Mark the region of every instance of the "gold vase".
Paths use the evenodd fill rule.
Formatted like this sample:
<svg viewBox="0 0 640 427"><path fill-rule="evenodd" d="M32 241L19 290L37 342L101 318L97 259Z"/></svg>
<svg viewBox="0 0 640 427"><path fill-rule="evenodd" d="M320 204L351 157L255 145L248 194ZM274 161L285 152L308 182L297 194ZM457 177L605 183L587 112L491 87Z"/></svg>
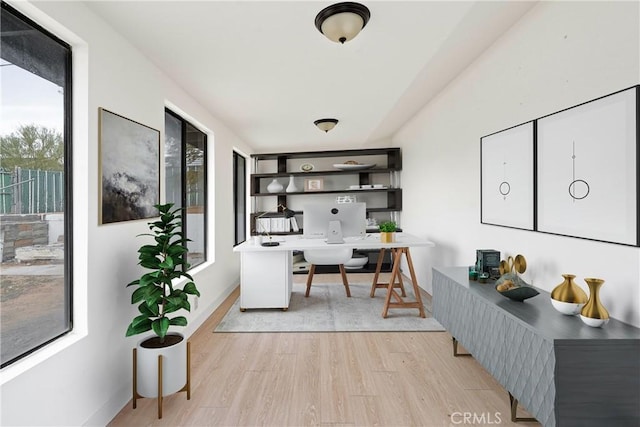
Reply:
<svg viewBox="0 0 640 427"><path fill-rule="evenodd" d="M391 243L395 242L395 232L380 232L380 236L382 244L383 243Z"/></svg>
<svg viewBox="0 0 640 427"><path fill-rule="evenodd" d="M554 288L551 294L552 305L557 310L563 314L570 315L575 315L579 313L588 300L587 294L574 282L576 276L571 274L563 274L564 281Z"/></svg>
<svg viewBox="0 0 640 427"><path fill-rule="evenodd" d="M590 295L587 302L580 312L580 316L583 322L588 325L594 327L600 327L606 324L609 319L609 313L600 302L599 293L600 288L604 282L604 280L595 278L586 278L584 279L588 286L590 291Z"/></svg>

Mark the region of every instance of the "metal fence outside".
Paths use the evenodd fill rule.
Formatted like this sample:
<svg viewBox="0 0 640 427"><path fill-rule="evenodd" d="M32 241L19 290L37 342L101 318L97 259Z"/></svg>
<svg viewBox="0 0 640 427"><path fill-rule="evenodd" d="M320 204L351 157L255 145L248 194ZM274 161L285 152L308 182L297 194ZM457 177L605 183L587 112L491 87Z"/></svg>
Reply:
<svg viewBox="0 0 640 427"><path fill-rule="evenodd" d="M64 172L60 171L35 170L16 167L13 171L0 170L0 214L26 214L64 212Z"/></svg>

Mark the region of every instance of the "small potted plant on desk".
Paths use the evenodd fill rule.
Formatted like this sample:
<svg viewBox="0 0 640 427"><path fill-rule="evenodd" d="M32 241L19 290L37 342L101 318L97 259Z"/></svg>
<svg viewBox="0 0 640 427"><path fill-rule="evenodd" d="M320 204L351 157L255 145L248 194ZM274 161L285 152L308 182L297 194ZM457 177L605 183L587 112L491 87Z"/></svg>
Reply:
<svg viewBox="0 0 640 427"><path fill-rule="evenodd" d="M386 221L379 225L380 234L380 238L382 243L390 243L395 241L395 233L397 229L397 224L393 221Z"/></svg>
<svg viewBox="0 0 640 427"><path fill-rule="evenodd" d="M158 417L162 418L162 396L184 390L190 400L189 344L181 333L168 333L169 326L187 326L187 319L183 316L168 316L182 309L190 311L189 295L200 296L192 277L186 272L188 268L187 257L188 250L182 230L180 208L173 209L173 203L162 205L155 205L160 215L158 220L147 223L151 232L141 235L153 237L153 244L143 245L138 251L139 264L149 271L127 285L137 287L131 297L131 304L138 304L139 313L130 324L126 332L126 337L151 331L155 334L143 338L133 351L133 408L136 408L136 398L143 397L158 397ZM183 278L188 280L179 285L173 281Z"/></svg>

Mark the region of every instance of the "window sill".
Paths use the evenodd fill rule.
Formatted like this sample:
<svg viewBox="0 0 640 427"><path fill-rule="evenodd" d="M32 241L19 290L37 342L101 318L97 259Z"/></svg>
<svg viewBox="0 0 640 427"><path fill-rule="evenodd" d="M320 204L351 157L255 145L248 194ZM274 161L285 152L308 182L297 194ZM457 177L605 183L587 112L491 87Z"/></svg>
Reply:
<svg viewBox="0 0 640 427"><path fill-rule="evenodd" d="M63 337L56 340L48 345L24 358L4 368L0 372L0 386L7 383L38 365L44 362L51 357L63 351L83 339L88 334L75 331L71 331Z"/></svg>

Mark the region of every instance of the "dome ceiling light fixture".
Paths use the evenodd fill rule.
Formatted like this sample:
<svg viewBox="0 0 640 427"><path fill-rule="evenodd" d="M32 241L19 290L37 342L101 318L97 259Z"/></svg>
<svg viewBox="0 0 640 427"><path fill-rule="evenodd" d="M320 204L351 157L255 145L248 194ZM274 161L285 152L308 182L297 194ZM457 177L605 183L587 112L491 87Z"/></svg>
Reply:
<svg viewBox="0 0 640 427"><path fill-rule="evenodd" d="M337 3L327 7L319 12L315 19L315 25L319 31L332 41L342 43L353 39L366 25L370 17L370 12L367 7L361 4L353 2Z"/></svg>
<svg viewBox="0 0 640 427"><path fill-rule="evenodd" d="M325 118L323 119L319 119L314 121L314 123L318 128L326 133L334 128L338 122L338 120L337 119L329 118Z"/></svg>

